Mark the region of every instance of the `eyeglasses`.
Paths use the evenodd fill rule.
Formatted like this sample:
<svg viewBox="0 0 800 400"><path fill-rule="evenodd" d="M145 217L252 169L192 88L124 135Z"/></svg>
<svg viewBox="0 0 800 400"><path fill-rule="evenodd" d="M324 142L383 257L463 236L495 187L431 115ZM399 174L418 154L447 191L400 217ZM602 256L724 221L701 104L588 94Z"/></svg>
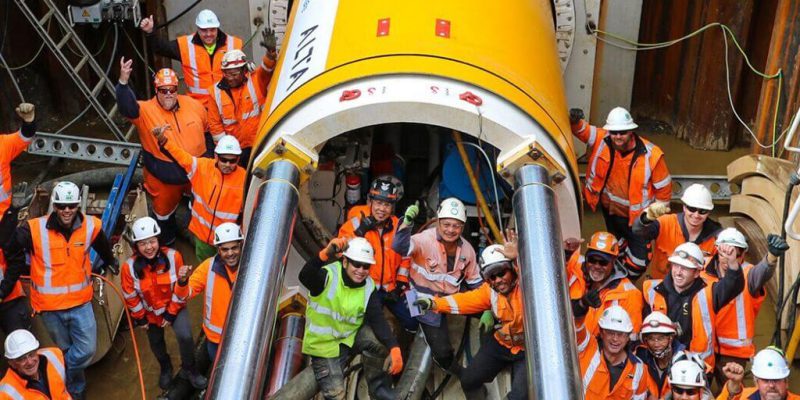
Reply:
<svg viewBox="0 0 800 400"><path fill-rule="evenodd" d="M697 264L703 264L702 260L699 260L690 255L688 252L681 250L674 253L673 252L673 256L676 256L682 259L686 259L691 261Z"/></svg>
<svg viewBox="0 0 800 400"><path fill-rule="evenodd" d="M684 205L684 206L686 209L688 211L692 213L698 213L701 215L706 215L710 213L710 210L707 210L689 206L688 205Z"/></svg>
<svg viewBox="0 0 800 400"><path fill-rule="evenodd" d="M224 163L231 164L235 164L237 163L239 159L238 157L232 158L228 158L218 157L219 162Z"/></svg>
<svg viewBox="0 0 800 400"><path fill-rule="evenodd" d="M610 263L610 261L602 258L590 257L585 261L590 264L596 264L602 266L608 266Z"/></svg>
<svg viewBox="0 0 800 400"><path fill-rule="evenodd" d="M159 88L157 89L158 93L166 95L167 94L173 94L177 93L178 90L177 87L175 87L170 89L168 88Z"/></svg>
<svg viewBox="0 0 800 400"><path fill-rule="evenodd" d="M630 131L608 131L608 134L611 135L616 135L620 136L622 135L626 135L632 132Z"/></svg>
<svg viewBox="0 0 800 400"><path fill-rule="evenodd" d="M58 210L72 209L76 209L78 206L78 204L76 203L72 203L70 204L53 204L53 207Z"/></svg>
<svg viewBox="0 0 800 400"><path fill-rule="evenodd" d="M371 264L361 263L359 262L349 261L349 264L355 268L366 270L369 270L371 266Z"/></svg>
<svg viewBox="0 0 800 400"><path fill-rule="evenodd" d="M700 389L698 388L683 388L675 386L674 387L673 385L672 390L674 394L687 395L694 395L699 393Z"/></svg>
<svg viewBox="0 0 800 400"><path fill-rule="evenodd" d="M464 224L462 223L454 223L446 222L444 223L439 223L440 226L445 229L460 229L464 227Z"/></svg>

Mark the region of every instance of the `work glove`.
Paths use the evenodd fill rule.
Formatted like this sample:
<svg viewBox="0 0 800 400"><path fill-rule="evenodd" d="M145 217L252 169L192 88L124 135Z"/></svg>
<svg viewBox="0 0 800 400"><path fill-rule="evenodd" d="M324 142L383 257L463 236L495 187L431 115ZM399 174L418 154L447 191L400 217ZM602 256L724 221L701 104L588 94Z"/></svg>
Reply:
<svg viewBox="0 0 800 400"><path fill-rule="evenodd" d="M343 252L347 247L347 239L343 238L335 238L330 241L326 247L319 252L319 256L320 260L324 262L329 260L333 258L339 258L339 254Z"/></svg>
<svg viewBox="0 0 800 400"><path fill-rule="evenodd" d="M782 256L790 247L785 240L778 235L774 234L769 234L767 238L768 248L769 254L777 258Z"/></svg>
<svg viewBox="0 0 800 400"><path fill-rule="evenodd" d="M272 55L276 54L276 50L277 40L274 30L266 26L262 32L262 38L259 44L267 50L267 55L272 54Z"/></svg>
<svg viewBox="0 0 800 400"><path fill-rule="evenodd" d="M485 310L482 314L480 318L479 326L482 332L488 333L494 330L495 320L494 316L490 310Z"/></svg>
<svg viewBox="0 0 800 400"><path fill-rule="evenodd" d="M403 361L401 351L399 347L391 348L389 356L385 359L383 370L390 373L392 375L397 375L402 371L403 367Z"/></svg>
<svg viewBox="0 0 800 400"><path fill-rule="evenodd" d="M646 214L646 218L650 221L655 221L659 217L664 215L670 212L670 207L668 203L656 201L646 208L645 212Z"/></svg>
<svg viewBox="0 0 800 400"><path fill-rule="evenodd" d="M418 307L422 312L426 312L433 309L433 300L430 298L425 297L427 298L421 298L417 299L414 303L414 305Z"/></svg>
<svg viewBox="0 0 800 400"><path fill-rule="evenodd" d="M134 327L132 328L142 327L145 329L147 329L148 321L145 316L134 320Z"/></svg>
<svg viewBox="0 0 800 400"><path fill-rule="evenodd" d="M17 114L24 122L29 123L33 122L35 118L35 106L30 103L21 103L15 110Z"/></svg>
<svg viewBox="0 0 800 400"><path fill-rule="evenodd" d="M571 124L576 124L585 118L584 112L582 109L578 108L573 108L569 110L569 119Z"/></svg>
<svg viewBox="0 0 800 400"><path fill-rule="evenodd" d="M362 211L359 226L354 232L355 236L364 237L367 232L375 228L377 224L377 220L371 215L366 217Z"/></svg>
<svg viewBox="0 0 800 400"><path fill-rule="evenodd" d="M585 316L588 312L589 308L599 308L602 304L598 290L593 290L586 293L582 298L578 299L571 300L571 305L574 317L579 318Z"/></svg>
<svg viewBox="0 0 800 400"><path fill-rule="evenodd" d="M419 212L419 207L418 202L415 202L415 203L407 208L404 214L404 223L407 225L411 225L416 217L418 216Z"/></svg>

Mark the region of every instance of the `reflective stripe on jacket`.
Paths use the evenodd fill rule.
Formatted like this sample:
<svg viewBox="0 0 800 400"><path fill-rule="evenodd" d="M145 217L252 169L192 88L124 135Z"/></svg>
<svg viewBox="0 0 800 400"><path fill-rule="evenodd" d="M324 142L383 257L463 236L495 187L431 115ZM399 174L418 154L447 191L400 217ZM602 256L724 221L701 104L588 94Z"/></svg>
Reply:
<svg viewBox="0 0 800 400"><path fill-rule="evenodd" d="M652 260L650 264L650 275L654 278L661 279L665 276L669 269L667 259L673 252L677 246L689 241L689 238L685 236L679 222L679 215L684 215L681 213L664 215L658 218L659 227L659 231L658 235L654 241L654 248ZM699 243L695 242L705 253L710 254L715 251L716 234L709 236Z"/></svg>
<svg viewBox="0 0 800 400"><path fill-rule="evenodd" d="M494 336L500 344L511 350L513 355L525 350L524 326L523 322L524 314L521 289L518 283L508 296L499 294L487 283L483 283L479 288L473 290L444 297L435 298L437 312L453 314L473 314L490 310L500 325L499 329L495 330Z"/></svg>
<svg viewBox="0 0 800 400"><path fill-rule="evenodd" d="M755 333L755 321L766 296L765 289L759 297L751 295L748 278L754 266L746 261L741 267L743 271L745 284L744 290L731 302L722 307L717 313L715 323L716 334L719 354L733 357L746 358L752 358L755 354L755 347L753 340ZM703 271L703 277L709 283L718 281L718 278Z"/></svg>
<svg viewBox="0 0 800 400"><path fill-rule="evenodd" d="M435 226L423 231L412 235L409 253L411 260L411 267L409 273L409 281L418 289L427 294L447 295L457 293L460 289L461 282L466 282L469 286L479 285L482 281L476 259L476 255L472 245L462 238L458 238L459 244L455 256L454 268L448 272L447 255L444 245L439 241Z"/></svg>
<svg viewBox="0 0 800 400"><path fill-rule="evenodd" d="M232 173L224 175L217 166L217 159L195 157L185 151L169 139L164 146L165 150L171 155L186 172L192 186L192 193L193 197L189 229L196 237L213 246L213 231L221 224L227 222L236 223L241 212L244 198L244 188L247 177L246 171L238 165Z"/></svg>
<svg viewBox="0 0 800 400"><path fill-rule="evenodd" d="M53 347L51 348L40 348L37 352L40 358L40 362L47 362L46 370L49 396L37 390L29 388L27 386L28 381L15 372L12 368L8 368L4 377L0 382L0 400L67 400L71 399L66 387L66 371L64 359L62 351L57 348Z"/></svg>
<svg viewBox="0 0 800 400"><path fill-rule="evenodd" d="M32 251L30 255L31 301L32 308L37 312L46 311L64 310L84 304L92 299L93 291L91 277L90 246L101 230L102 222L96 217L84 215L79 227L72 232L68 241L60 232L46 228L48 216L28 220L32 241Z"/></svg>
<svg viewBox="0 0 800 400"><path fill-rule="evenodd" d="M6 211L11 206L12 183L11 162L19 155L26 150L32 139L24 137L20 131L13 133L0 135L0 216L4 215Z"/></svg>
<svg viewBox="0 0 800 400"><path fill-rule="evenodd" d="M315 357L330 358L338 357L340 353L340 343L352 348L357 332L363 323L368 301L375 287L371 279L365 280L365 285L358 287L349 287L344 284L341 262L337 261L323 267L327 272L324 291L316 296L310 296L306 310L306 322L301 353Z"/></svg>
<svg viewBox="0 0 800 400"><path fill-rule="evenodd" d="M392 291L396 286L396 281L408 282L408 267L410 260L395 252L391 247L394 238L395 232L393 228L398 226L400 220L395 216L391 216L389 221L381 233L376 229L372 229L363 236L371 245L375 252L375 257L376 263L369 270L370 276L376 285L378 289L382 288L386 291ZM360 215L351 218L341 226L338 233L338 237L343 238L350 238L356 236L355 231L360 225ZM365 216L370 216L370 210L367 206Z"/></svg>
<svg viewBox="0 0 800 400"><path fill-rule="evenodd" d="M183 302L205 290L203 313L203 329L208 340L215 344L220 342L227 314L232 292L232 286L236 279L237 271L230 271L220 259L219 261L217 255L202 262L192 273L186 286L175 285L175 293Z"/></svg>
<svg viewBox="0 0 800 400"><path fill-rule="evenodd" d="M135 255L127 260L121 269L121 276L123 295L133 318L138 319L146 317L150 323L158 325L162 322L164 312L175 315L182 309L185 303L173 293L177 279L177 269L184 264L181 253L168 247L162 247L160 257L167 263L160 262L155 269L148 266L143 267L143 278L138 278L135 271L135 264L143 256Z"/></svg>
<svg viewBox="0 0 800 400"><path fill-rule="evenodd" d="M622 205L629 208L629 226L644 209L656 200L668 202L671 198L671 178L665 162L663 152L660 148L649 141L637 135L635 139L642 142L643 150L635 149L638 153L633 155L632 166L628 184L629 190L627 199L622 199L612 193L607 193L612 201L620 201ZM613 162L612 157L616 157L619 153L612 149L607 140L608 134L606 130L595 127L582 120L577 124L571 125L573 134L588 146L588 164L583 191L586 201L594 211L605 189L606 185Z"/></svg>
<svg viewBox="0 0 800 400"><path fill-rule="evenodd" d="M716 338L716 333L714 323L716 316L713 307L712 287L709 283L694 295L691 305L692 324L692 338L688 346L688 351L699 354L712 368L715 364L715 349L714 345ZM666 299L654 289L662 280L651 279L644 282L643 287L643 292L645 296L645 300L650 307L652 311L659 311L669 316Z"/></svg>
<svg viewBox="0 0 800 400"><path fill-rule="evenodd" d="M184 81L188 89L191 96L197 98L202 98L209 95L207 88L222 78L221 62L225 52L234 49L241 49L243 43L241 39L227 33L227 39L223 48L216 48L212 62L212 57L202 45L197 45L192 42L194 34L177 37L177 41L181 57L181 61Z"/></svg>

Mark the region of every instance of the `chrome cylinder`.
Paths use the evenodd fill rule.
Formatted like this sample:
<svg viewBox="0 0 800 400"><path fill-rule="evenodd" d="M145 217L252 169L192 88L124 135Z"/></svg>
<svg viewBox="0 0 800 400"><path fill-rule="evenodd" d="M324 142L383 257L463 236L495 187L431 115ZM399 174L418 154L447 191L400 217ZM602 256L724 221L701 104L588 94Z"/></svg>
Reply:
<svg viewBox="0 0 800 400"><path fill-rule="evenodd" d="M273 346L274 348L274 356L271 365L271 370L266 394L264 399L268 399L287 383L294 376L299 372L303 362L303 356L301 351L305 319L303 314L291 313L282 317L279 326L279 331Z"/></svg>
<svg viewBox="0 0 800 400"><path fill-rule="evenodd" d="M298 204L299 171L293 163L279 159L268 166L265 179L258 191L252 218L247 232L238 274L218 354L211 375L206 399L229 400L260 399L263 392L275 323L276 310Z"/></svg>
<svg viewBox="0 0 800 400"><path fill-rule="evenodd" d="M421 328L419 328L409 349L408 354L402 375L396 386L396 391L398 394L398 398L405 400L419 400L422 396L432 370L433 361L431 352Z"/></svg>
<svg viewBox="0 0 800 400"><path fill-rule="evenodd" d="M514 213L519 240L519 258L520 272L519 283L522 288L525 314L524 321L530 399L583 399L582 383L580 379L580 367L577 356L574 329L565 277L564 256L560 223L554 191L549 185L550 179L547 169L539 165L524 165L515 173L516 186L513 201Z"/></svg>

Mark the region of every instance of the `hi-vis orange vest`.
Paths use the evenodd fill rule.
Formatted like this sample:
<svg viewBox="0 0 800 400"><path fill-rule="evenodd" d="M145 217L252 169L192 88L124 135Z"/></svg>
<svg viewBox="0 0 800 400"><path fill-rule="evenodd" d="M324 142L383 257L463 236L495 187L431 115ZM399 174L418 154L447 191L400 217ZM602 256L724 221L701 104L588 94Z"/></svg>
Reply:
<svg viewBox="0 0 800 400"><path fill-rule="evenodd" d="M502 295L493 290L488 283L484 283L479 287L473 290L444 297L438 297L434 299L437 312L453 314L473 314L485 311L490 309L501 326L494 334L495 339L514 354L525 350L525 342L523 321L524 315L521 289L518 283L509 295Z"/></svg>
<svg viewBox="0 0 800 400"><path fill-rule="evenodd" d="M32 139L33 138L27 138L22 135L21 130L11 134L6 134L0 135L0 217L4 214L11 204L12 185L11 166L11 162L19 155L26 150Z"/></svg>
<svg viewBox="0 0 800 400"><path fill-rule="evenodd" d="M15 284L10 294L3 299L2 303L8 302L17 298L25 296L25 294L23 290L21 281L18 280ZM8 267L7 261L4 255L4 252L0 251L0 282L3 279Z"/></svg>
<svg viewBox="0 0 800 400"><path fill-rule="evenodd" d="M192 43L195 34L177 37L177 42L180 51L182 68L183 69L184 81L189 91L189 95L200 100L205 104L205 98L210 94L207 88L222 78L221 66L221 62L225 52L235 49L241 49L243 44L241 39L232 35L227 34L226 44L221 48L217 48L212 61L211 56L204 46Z"/></svg>
<svg viewBox="0 0 800 400"><path fill-rule="evenodd" d="M233 276L226 275L232 273L225 266L222 261L216 262L218 255L203 261L192 274L186 286L175 285L175 294L184 301L189 298L193 297L205 290L203 313L203 329L208 340L213 343L220 343L225 321L227 317L228 308L231 298L233 284L236 279L237 272L233 271ZM220 274L225 272L225 276Z"/></svg>
<svg viewBox="0 0 800 400"><path fill-rule="evenodd" d="M576 320L576 333L578 345L578 353L584 391L585 400L645 400L649 397L650 377L646 370L646 365L633 354L629 352L624 368L613 389L610 388L610 373L601 349L594 335L589 334L582 320Z"/></svg>
<svg viewBox="0 0 800 400"><path fill-rule="evenodd" d="M663 279L668 271L668 258L673 252L677 246L688 241L688 238L684 237L678 218L679 214L667 214L658 218L659 226L659 233L654 241L655 243L652 260L650 263L650 276L656 279ZM700 243L696 243L703 252L710 254L715 250L716 235L710 235L707 239Z"/></svg>
<svg viewBox="0 0 800 400"><path fill-rule="evenodd" d="M52 348L42 348L37 351L37 354L46 358L47 362L46 372L47 376L48 388L50 393L49 397L37 390L27 388L27 381L16 373L13 369L9 368L0 383L0 400L69 400L71 397L66 388L65 364L63 354L60 349L54 347Z"/></svg>
<svg viewBox="0 0 800 400"><path fill-rule="evenodd" d="M743 358L752 358L755 354L755 347L753 342L755 325L755 321L766 295L765 289L759 296L752 296L749 288L748 277L754 267L752 264L745 262L741 267L743 271L745 284L744 290L731 302L722 307L717 313L715 323L716 334L719 354L729 356ZM709 283L718 281L720 278L702 271L703 278Z"/></svg>
<svg viewBox="0 0 800 400"><path fill-rule="evenodd" d="M612 193L607 193L610 200L629 208L629 226L639 216L644 209L656 200L669 201L671 197L671 178L665 163L660 163L664 155L660 148L644 138L638 137L643 143L646 151L641 155L634 154L629 182L628 199L622 198ZM599 201L601 193L606 189L606 183L608 179L614 179L609 174L612 164L612 152L604 139L608 136L607 131L590 125L584 120L572 126L572 132L578 139L587 144L589 149L588 164L583 191L586 201L594 212Z"/></svg>
<svg viewBox="0 0 800 400"><path fill-rule="evenodd" d="M194 157L179 147L171 139L163 146L186 171L191 184L193 197L189 230L199 239L213 246L213 232L216 227L225 222L231 222L236 223L241 212L244 198L244 188L247 177L246 171L238 165L232 173L225 175L217 168L215 159Z"/></svg>
<svg viewBox="0 0 800 400"><path fill-rule="evenodd" d="M143 150L161 161L172 162L160 149L154 135L152 133L152 129L158 126L169 125L170 129L166 130L165 134L170 140L175 142L192 155L199 156L206 152L205 133L207 125L207 113L200 102L184 95L178 95L178 108L172 111L164 110L155 97L145 101L138 101L140 109L138 118L130 120L137 128L140 141ZM158 177L158 171L149 171Z"/></svg>
<svg viewBox="0 0 800 400"><path fill-rule="evenodd" d="M703 289L696 293L692 301L692 339L688 346L688 351L696 353L702 357L709 366L714 367L715 363L715 344L716 334L715 328L716 314L713 308L713 302L712 287L710 282ZM645 299L650 306L652 311L659 311L667 315L668 313L666 301L662 295L654 290L655 288L662 280L652 279L644 281L643 288Z"/></svg>
<svg viewBox="0 0 800 400"><path fill-rule="evenodd" d="M156 271L148 267L144 269L142 279L138 278L135 272L134 264L141 255L136 255L127 260L121 269L121 279L123 294L128 308L135 319L146 317L150 323L158 325L163 321L163 316L165 312L175 315L182 309L185 303L172 292L177 280L177 269L184 264L181 253L168 247L161 247L161 253L166 257L167 265L159 265Z"/></svg>
<svg viewBox="0 0 800 400"><path fill-rule="evenodd" d="M102 228L102 222L96 217L84 215L79 228L73 231L69 240L55 230L48 230L46 226L48 216L28 220L31 233L33 248L30 256L31 302L32 307L36 312L62 310L78 306L91 301L93 294L91 275L90 246Z"/></svg>

